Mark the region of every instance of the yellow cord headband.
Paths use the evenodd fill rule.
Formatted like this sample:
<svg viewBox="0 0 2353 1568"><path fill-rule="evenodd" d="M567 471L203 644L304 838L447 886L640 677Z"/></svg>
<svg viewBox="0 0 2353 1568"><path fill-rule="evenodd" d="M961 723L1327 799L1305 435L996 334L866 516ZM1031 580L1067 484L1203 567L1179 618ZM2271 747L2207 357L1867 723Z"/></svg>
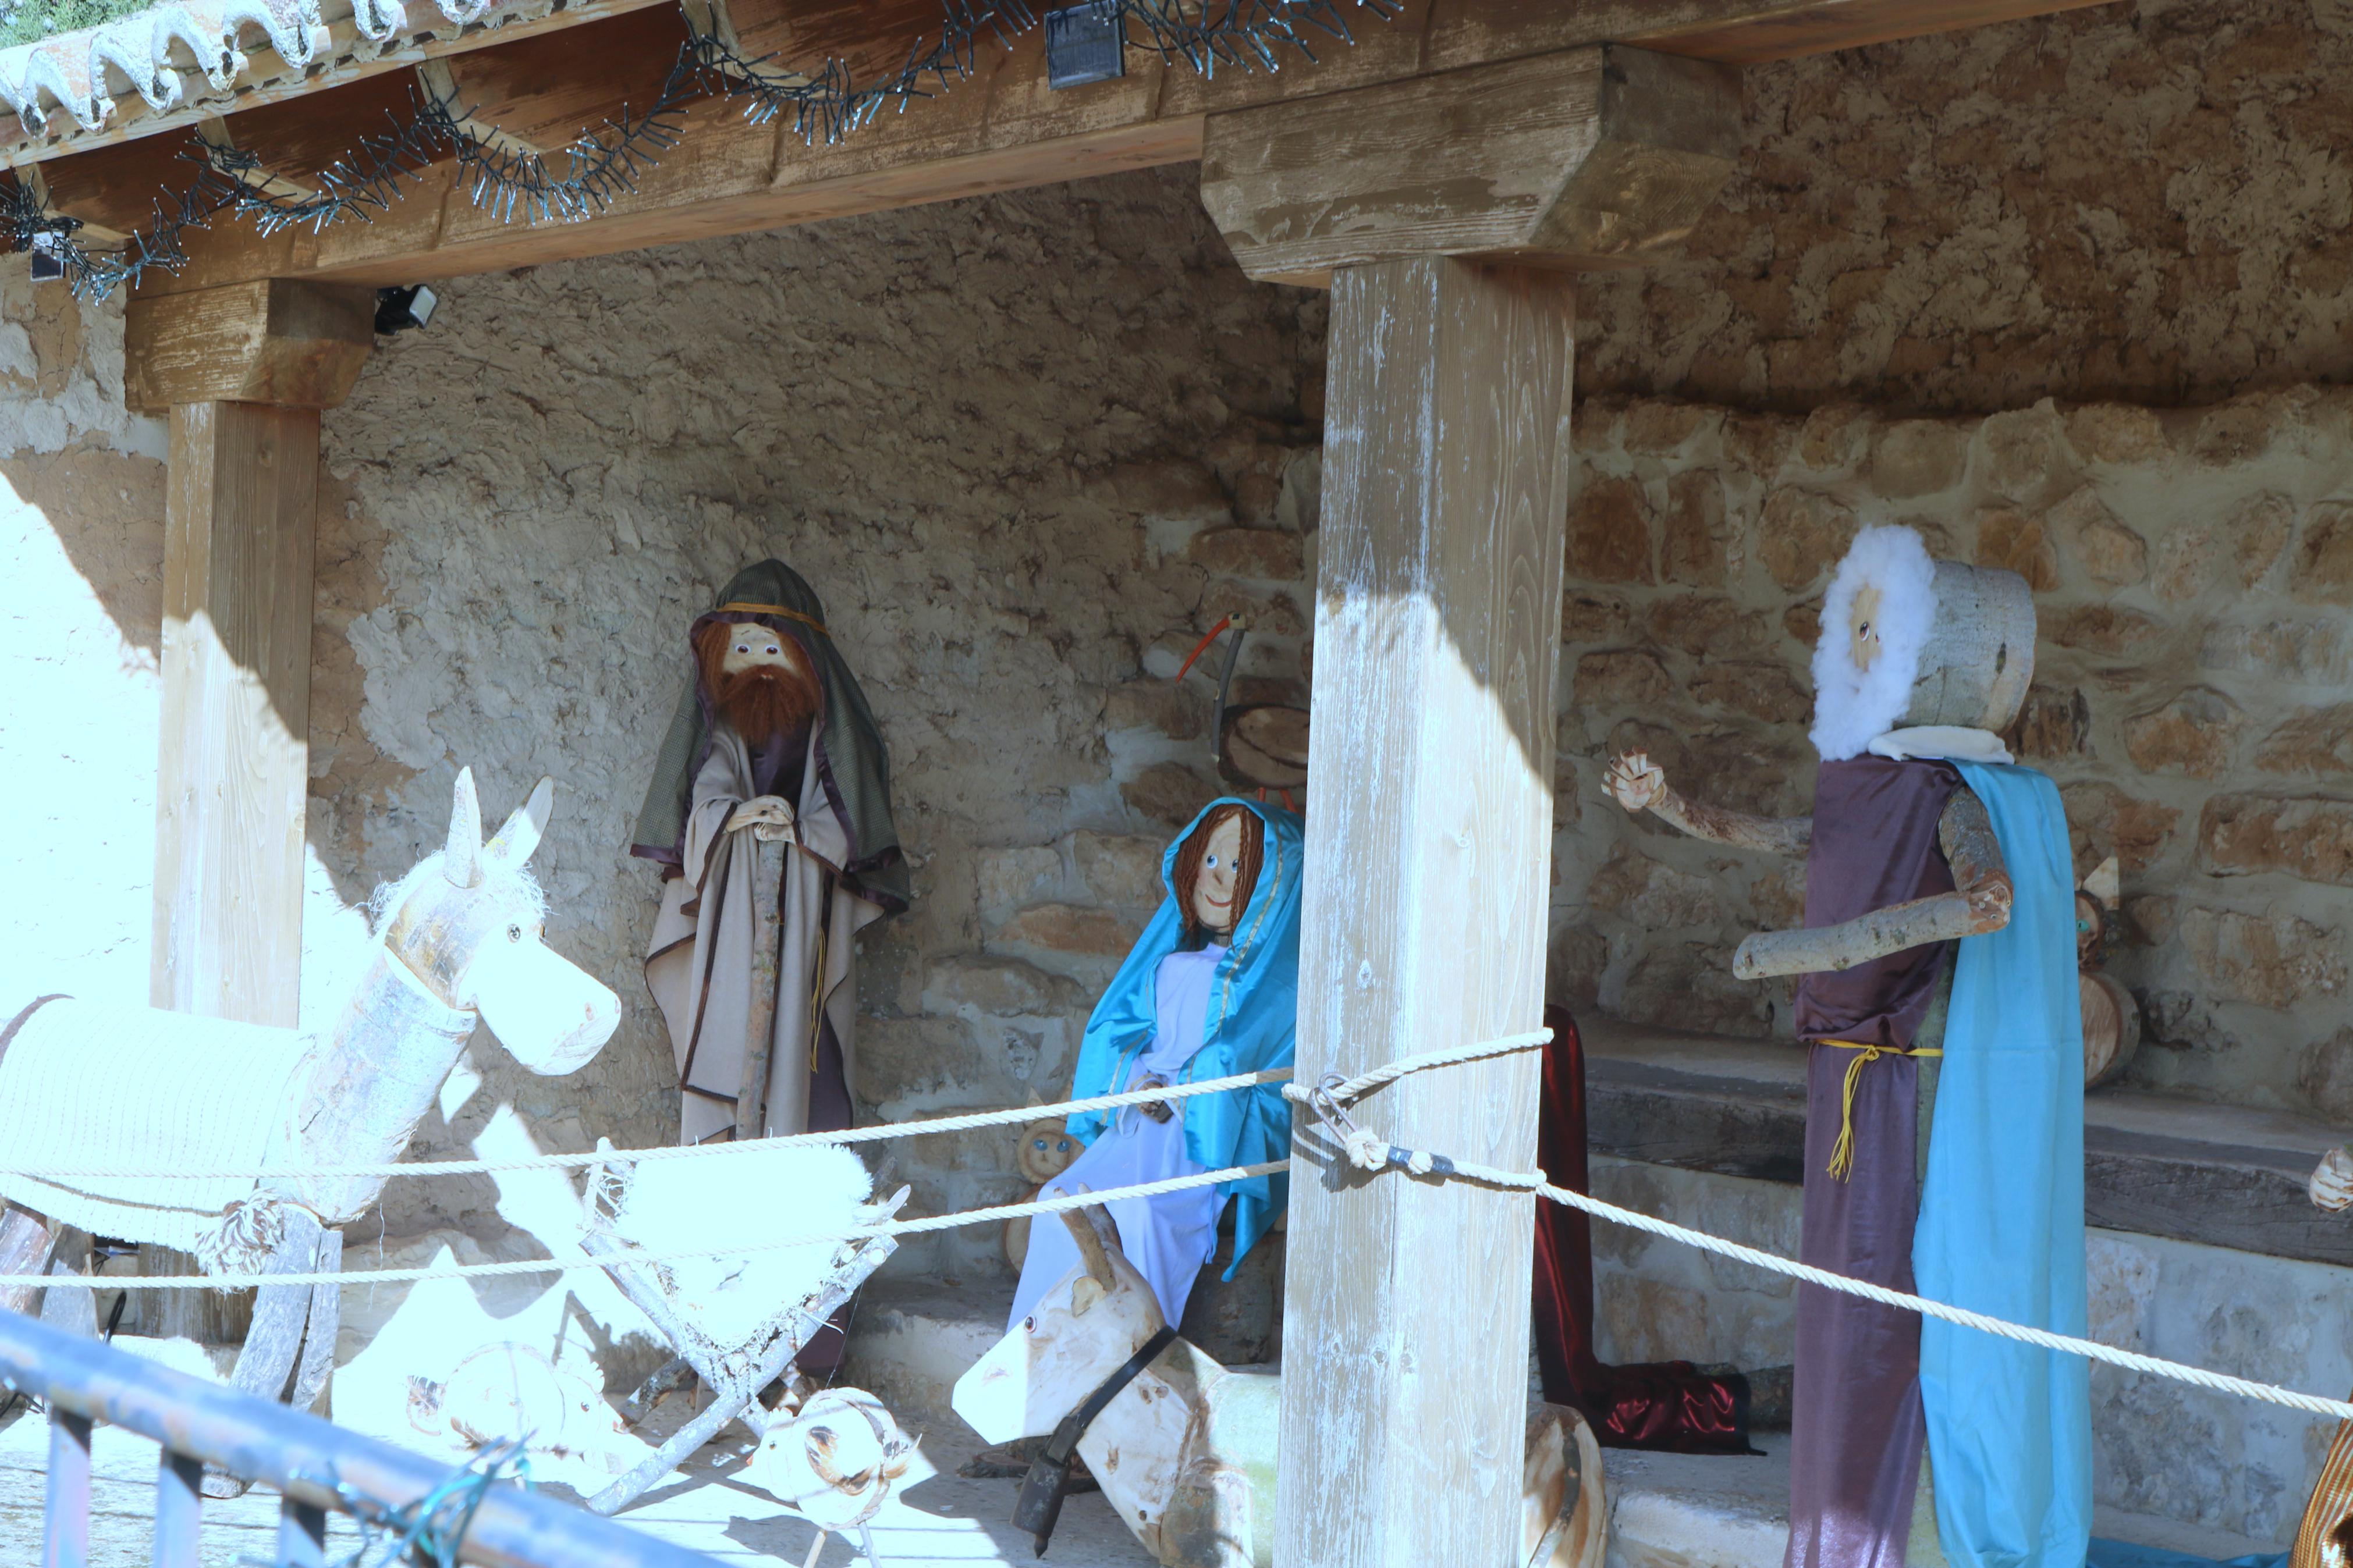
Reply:
<svg viewBox="0 0 2353 1568"><path fill-rule="evenodd" d="M1942 1057L1942 1049L1936 1047L1902 1048L1887 1046L1823 1039L1816 1044L1857 1052L1845 1071L1842 1090L1841 1130L1832 1152L1828 1170L1834 1178L1844 1182L1851 1177L1853 1155L1853 1110L1862 1073L1866 1066L1883 1056L1900 1056L1915 1058Z"/></svg>
<svg viewBox="0 0 2353 1568"><path fill-rule="evenodd" d="M731 602L716 607L712 614L745 613L781 616L800 622L829 637L829 632L823 623L801 612L781 605L751 603Z"/></svg>

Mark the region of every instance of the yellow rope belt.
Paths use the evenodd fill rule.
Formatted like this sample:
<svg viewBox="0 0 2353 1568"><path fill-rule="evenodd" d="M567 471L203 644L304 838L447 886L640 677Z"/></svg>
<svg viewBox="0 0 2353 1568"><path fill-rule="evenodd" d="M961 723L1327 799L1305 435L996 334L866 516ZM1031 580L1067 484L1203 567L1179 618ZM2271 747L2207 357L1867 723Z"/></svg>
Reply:
<svg viewBox="0 0 2353 1568"><path fill-rule="evenodd" d="M750 613L779 616L802 622L820 633L829 636L828 629L822 622L804 613L781 605L743 602L730 602L718 606L712 614Z"/></svg>
<svg viewBox="0 0 2353 1568"><path fill-rule="evenodd" d="M1942 1057L1941 1047L1900 1048L1889 1046L1824 1039L1816 1044L1856 1052L1844 1075L1842 1090L1841 1130L1831 1154L1828 1171L1834 1178L1844 1182L1851 1177L1853 1154L1853 1110L1862 1068L1883 1056L1899 1056L1915 1058Z"/></svg>

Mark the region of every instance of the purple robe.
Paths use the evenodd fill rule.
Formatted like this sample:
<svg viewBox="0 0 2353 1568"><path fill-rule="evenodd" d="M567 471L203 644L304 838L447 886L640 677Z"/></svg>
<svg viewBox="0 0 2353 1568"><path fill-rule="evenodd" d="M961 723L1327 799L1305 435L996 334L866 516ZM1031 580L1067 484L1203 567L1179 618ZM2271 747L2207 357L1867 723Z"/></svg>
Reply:
<svg viewBox="0 0 2353 1568"><path fill-rule="evenodd" d="M1903 1568L1925 1432L1918 1381L1919 1321L1912 1314L1804 1284L1799 1287L1792 1442L1791 1529L1784 1568ZM1843 1079L1857 1053L1822 1045L1810 1052L1801 1258L1811 1265L1905 1291L1914 1289L1911 1259L1917 1204L1917 1063L1885 1056L1863 1068L1853 1108L1852 1170L1845 1181L1828 1174L1842 1121ZM1817 787L1807 880L1806 927L1831 926L1894 903L1954 890L1952 876L1938 844L1937 825L1959 778L1948 763L1863 757L1822 764ZM1910 1047L1948 964L1950 942L1894 952L1842 972L1803 974L1796 984L1795 1021L1798 1037Z"/></svg>

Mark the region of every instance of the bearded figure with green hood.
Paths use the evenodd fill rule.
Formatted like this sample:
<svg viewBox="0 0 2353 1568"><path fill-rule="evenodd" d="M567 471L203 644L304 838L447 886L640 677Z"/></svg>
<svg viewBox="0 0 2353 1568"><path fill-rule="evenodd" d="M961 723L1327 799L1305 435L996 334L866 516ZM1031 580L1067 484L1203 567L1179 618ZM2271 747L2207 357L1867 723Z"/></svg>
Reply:
<svg viewBox="0 0 2353 1568"><path fill-rule="evenodd" d="M681 1090L681 1142L840 1130L851 1125L856 1079L854 938L868 923L906 909L910 886L891 810L888 753L862 691L834 644L820 601L800 576L773 559L741 571L687 633L688 679L634 832L630 853L661 866L664 889L647 958L647 982L670 1032Z"/></svg>

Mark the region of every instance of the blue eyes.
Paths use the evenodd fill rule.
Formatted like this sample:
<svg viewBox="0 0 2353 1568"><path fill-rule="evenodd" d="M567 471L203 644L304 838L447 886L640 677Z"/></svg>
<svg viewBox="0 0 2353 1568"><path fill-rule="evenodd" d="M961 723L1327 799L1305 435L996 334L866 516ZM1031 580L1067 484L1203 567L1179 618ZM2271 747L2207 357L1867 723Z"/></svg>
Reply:
<svg viewBox="0 0 2353 1568"><path fill-rule="evenodd" d="M1215 868L1219 864L1219 858L1213 854L1206 856L1204 863L1206 868Z"/></svg>

